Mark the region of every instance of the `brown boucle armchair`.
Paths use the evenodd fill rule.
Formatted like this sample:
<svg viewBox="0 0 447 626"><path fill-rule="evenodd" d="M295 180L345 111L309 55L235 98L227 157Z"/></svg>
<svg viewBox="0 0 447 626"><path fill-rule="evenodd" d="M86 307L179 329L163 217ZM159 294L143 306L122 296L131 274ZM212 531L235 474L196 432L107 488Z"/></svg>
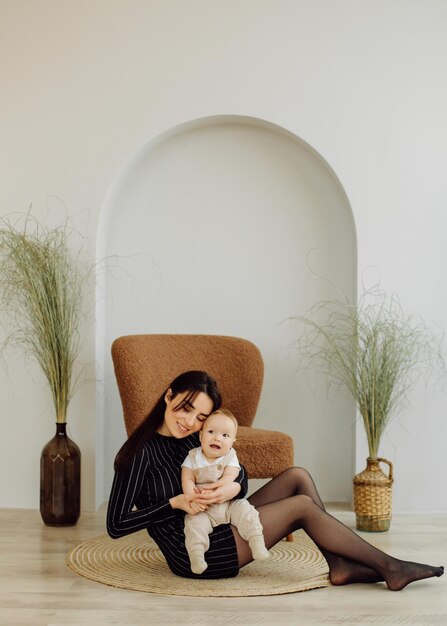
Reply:
<svg viewBox="0 0 447 626"><path fill-rule="evenodd" d="M128 436L149 413L156 401L175 377L184 371L193 370L205 370L216 379L223 398L223 406L234 412L239 424L235 446L240 462L246 467L249 478L271 478L293 465L294 459L292 438L280 432L254 428L252 426L259 400L263 381L263 361L259 349L248 340L232 337L208 335L130 335L117 338L112 344L112 356L123 409L126 429Z"/></svg>

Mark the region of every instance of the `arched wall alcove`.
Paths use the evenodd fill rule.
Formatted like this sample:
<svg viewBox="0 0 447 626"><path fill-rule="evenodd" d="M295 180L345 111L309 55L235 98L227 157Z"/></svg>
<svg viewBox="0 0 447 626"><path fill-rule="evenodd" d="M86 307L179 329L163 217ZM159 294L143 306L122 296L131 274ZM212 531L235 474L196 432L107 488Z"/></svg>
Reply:
<svg viewBox="0 0 447 626"><path fill-rule="evenodd" d="M316 477L324 499L350 501L354 456L354 406L345 395L330 396L320 380L308 378L297 370L298 360L293 343L300 329L287 318L306 312L317 300L335 295L333 284L354 300L356 281L356 239L354 222L348 198L331 167L311 146L287 130L260 119L232 115L203 118L176 127L145 144L123 167L104 203L98 227L98 255L118 259L114 267L98 277L97 352L99 379L97 398L97 503L103 503L111 485L113 458L125 438L121 407L110 357L110 344L118 335L140 333L206 333L242 336L259 346L265 361L265 384L255 426L287 431L294 437L297 464L308 467Z"/></svg>

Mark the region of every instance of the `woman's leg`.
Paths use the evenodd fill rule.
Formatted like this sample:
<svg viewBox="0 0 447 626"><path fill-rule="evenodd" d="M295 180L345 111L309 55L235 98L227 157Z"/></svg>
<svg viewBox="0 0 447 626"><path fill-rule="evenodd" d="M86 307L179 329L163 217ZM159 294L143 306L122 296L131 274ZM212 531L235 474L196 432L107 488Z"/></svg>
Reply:
<svg viewBox="0 0 447 626"><path fill-rule="evenodd" d="M323 511L325 509L314 482L308 471L299 467L292 467L277 476L249 497L248 501L256 507L296 495L308 495ZM335 585L342 585L354 583L375 583L383 580L382 576L377 572L369 567L334 554L327 550L321 549L323 554L329 566L331 583Z"/></svg>
<svg viewBox="0 0 447 626"><path fill-rule="evenodd" d="M296 495L257 507L263 527L266 546L270 548L288 534L302 527L320 549L326 550L333 554L346 558L366 566L378 572L391 590L400 590L413 581L443 575L443 568L398 560L386 554L368 543L318 506L308 495ZM241 567L251 561L246 544L234 529L240 564Z"/></svg>
<svg viewBox="0 0 447 626"><path fill-rule="evenodd" d="M303 468L299 467L293 467L284 471L255 492L248 499L251 504L256 507L295 495L309 495L317 505L324 509L324 507L314 482L309 472Z"/></svg>

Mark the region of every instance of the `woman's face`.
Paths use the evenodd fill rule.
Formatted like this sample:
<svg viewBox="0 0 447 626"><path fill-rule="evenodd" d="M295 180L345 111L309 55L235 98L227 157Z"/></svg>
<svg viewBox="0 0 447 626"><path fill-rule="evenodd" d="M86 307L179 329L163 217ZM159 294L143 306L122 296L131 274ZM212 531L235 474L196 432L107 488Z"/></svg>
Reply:
<svg viewBox="0 0 447 626"><path fill-rule="evenodd" d="M164 421L159 431L160 435L171 436L178 438L183 438L200 430L205 419L213 410L213 403L210 397L205 393L199 392L195 398L177 410L175 409L189 393L186 392L173 396L172 391L169 389L165 396L166 405Z"/></svg>

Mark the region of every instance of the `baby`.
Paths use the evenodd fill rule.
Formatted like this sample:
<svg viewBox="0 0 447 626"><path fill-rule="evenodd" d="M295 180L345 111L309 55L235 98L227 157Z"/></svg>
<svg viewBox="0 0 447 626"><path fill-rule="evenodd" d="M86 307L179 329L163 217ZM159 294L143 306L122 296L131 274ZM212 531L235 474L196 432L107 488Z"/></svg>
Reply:
<svg viewBox="0 0 447 626"><path fill-rule="evenodd" d="M191 450L182 465L182 487L185 494L197 493L197 485L217 482L226 483L233 482L239 473L240 467L236 453L232 446L235 441L237 429L237 421L231 412L225 409L221 409L211 414L205 421L199 434L201 447ZM208 568L204 556L209 547L209 535L214 527L226 523L232 523L244 539L248 541L254 559L265 560L270 556L264 542L263 531L257 510L245 499L235 499L224 503L208 505L207 511L185 515L185 543L190 559L192 573L201 574Z"/></svg>

